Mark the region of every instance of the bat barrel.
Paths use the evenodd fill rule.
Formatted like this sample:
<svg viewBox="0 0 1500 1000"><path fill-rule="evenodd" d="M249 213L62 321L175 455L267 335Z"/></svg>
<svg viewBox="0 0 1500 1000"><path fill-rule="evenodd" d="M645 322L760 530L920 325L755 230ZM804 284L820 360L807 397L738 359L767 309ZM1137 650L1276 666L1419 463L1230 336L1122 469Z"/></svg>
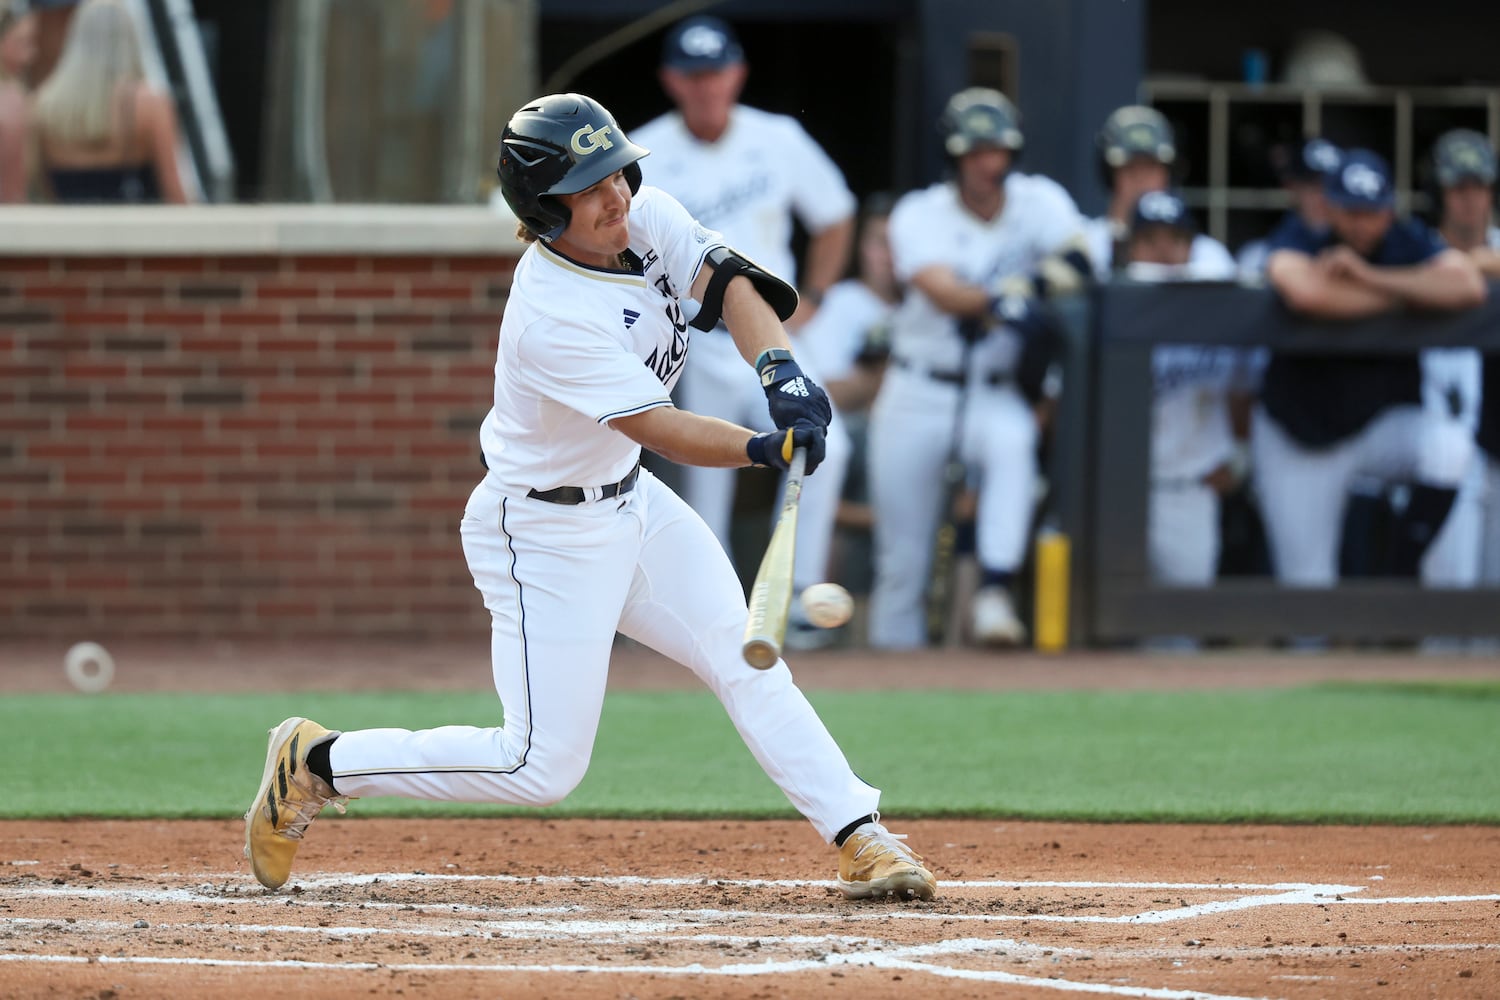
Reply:
<svg viewBox="0 0 1500 1000"><path fill-rule="evenodd" d="M748 615L741 653L747 664L759 669L770 669L779 659L786 631L792 593L797 514L806 457L805 450L799 448L794 452L789 471L782 511L750 592Z"/></svg>

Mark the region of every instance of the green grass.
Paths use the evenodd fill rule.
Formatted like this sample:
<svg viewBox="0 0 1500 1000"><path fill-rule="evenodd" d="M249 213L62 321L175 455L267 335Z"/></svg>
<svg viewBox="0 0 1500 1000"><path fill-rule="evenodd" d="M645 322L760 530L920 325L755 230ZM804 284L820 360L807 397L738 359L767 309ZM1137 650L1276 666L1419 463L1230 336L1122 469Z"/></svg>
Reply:
<svg viewBox="0 0 1500 1000"><path fill-rule="evenodd" d="M815 692L810 697L859 772L884 789L883 809L891 816L983 816L1094 820L1457 823L1500 823L1500 684L1339 684L1286 690L1189 692ZM339 728L497 723L501 710L491 694L406 692L278 695L28 695L0 698L0 759L5 761L0 817L232 817L242 812L259 779L266 729L287 715L302 714ZM608 699L590 773L568 801L547 811L555 815L788 817L795 814L749 755L711 695L692 693L621 693ZM491 815L519 810L381 799L358 802L353 815Z"/></svg>

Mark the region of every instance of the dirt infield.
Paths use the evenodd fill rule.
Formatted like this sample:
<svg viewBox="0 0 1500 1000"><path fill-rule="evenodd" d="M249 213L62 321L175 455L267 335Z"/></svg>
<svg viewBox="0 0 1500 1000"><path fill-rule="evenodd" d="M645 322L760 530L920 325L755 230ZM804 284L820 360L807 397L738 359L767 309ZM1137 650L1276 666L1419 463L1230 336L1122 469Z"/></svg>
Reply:
<svg viewBox="0 0 1500 1000"><path fill-rule="evenodd" d="M0 979L3 995L96 997L410 994L452 997L941 997L1050 996L1065 991L1151 997L1351 997L1357 995L1471 997L1500 996L1500 830L1485 828L1355 828L1099 825L975 821L896 824L933 863L942 885L933 903L852 903L831 886L832 855L802 823L503 820L329 820L315 826L289 887L275 894L260 889L237 856L242 827L234 822L0 823Z"/></svg>
<svg viewBox="0 0 1500 1000"><path fill-rule="evenodd" d="M326 819L315 826L287 889L265 893L241 860L239 822L0 822L0 994L6 997L343 996L752 998L846 996L865 998L1047 996L1070 992L1142 997L1500 997L1500 828L1085 825L992 820L892 822L932 864L942 888L933 903L849 903L835 890L833 853L801 822ZM937 687L978 689L1264 687L1320 680L1500 678L1496 659L1387 656L1279 657L1261 652L1156 659L1120 654L1000 657L963 651L912 658L843 652L798 658L792 668L807 689ZM119 668L113 690L481 689L488 678L487 650L470 641L416 646L333 643L180 645L139 641L110 646ZM9 692L66 691L60 644L0 644L0 680ZM615 657L613 689L667 689L695 684L683 669L627 646Z"/></svg>

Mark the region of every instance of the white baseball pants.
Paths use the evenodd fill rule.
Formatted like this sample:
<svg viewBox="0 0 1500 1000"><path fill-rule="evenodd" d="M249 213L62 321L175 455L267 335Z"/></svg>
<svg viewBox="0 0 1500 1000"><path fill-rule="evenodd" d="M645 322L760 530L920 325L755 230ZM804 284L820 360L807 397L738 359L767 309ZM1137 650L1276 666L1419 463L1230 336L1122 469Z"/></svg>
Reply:
<svg viewBox="0 0 1500 1000"><path fill-rule="evenodd" d="M1277 580L1291 586L1328 587L1336 583L1343 517L1350 485L1357 477L1368 476L1384 481L1408 481L1436 487L1458 489L1462 483L1475 448L1468 429L1456 421L1439 417L1417 405L1401 405L1384 410L1353 437L1326 449L1310 449L1293 439L1260 407L1253 416L1251 445L1255 480Z"/></svg>
<svg viewBox="0 0 1500 1000"><path fill-rule="evenodd" d="M876 648L916 648L927 644L925 598L932 565L934 541L943 512L944 474L958 406L959 387L932 379L923 373L891 366L872 410L868 448L868 473L874 514L875 580L871 593L869 641ZM1013 387L970 386L960 449L971 483L977 483L976 543L979 564L986 569L1013 571L1023 562L1035 497L1037 425L1031 408Z"/></svg>
<svg viewBox="0 0 1500 1000"><path fill-rule="evenodd" d="M842 752L792 679L784 661L766 672L752 668L740 656L747 609L739 580L705 524L686 504L644 469L634 491L622 497L570 506L501 494L488 478L473 491L460 526L466 559L492 618L493 679L504 710L503 727L448 726L424 731L381 729L346 732L333 744L330 760L340 794L532 805L555 804L575 788L587 770L601 713L612 643L617 630L687 666L715 693L758 763L827 842L852 821L876 810L880 793L853 773Z"/></svg>

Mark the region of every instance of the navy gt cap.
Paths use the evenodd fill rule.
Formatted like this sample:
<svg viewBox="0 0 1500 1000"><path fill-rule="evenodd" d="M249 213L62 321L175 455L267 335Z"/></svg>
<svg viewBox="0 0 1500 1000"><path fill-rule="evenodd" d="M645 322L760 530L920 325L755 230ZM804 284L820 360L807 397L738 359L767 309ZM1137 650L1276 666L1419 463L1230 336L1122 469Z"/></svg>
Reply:
<svg viewBox="0 0 1500 1000"><path fill-rule="evenodd" d="M727 22L713 16L699 16L686 19L675 26L665 38L661 65L688 73L725 68L743 62L743 50L733 30Z"/></svg>
<svg viewBox="0 0 1500 1000"><path fill-rule="evenodd" d="M1389 166L1379 154L1366 149L1354 149L1346 152L1337 171L1326 175L1324 189L1326 197L1330 203L1346 208L1369 210L1385 209L1394 206L1395 197Z"/></svg>
<svg viewBox="0 0 1500 1000"><path fill-rule="evenodd" d="M1188 233L1196 233L1196 223L1184 200L1175 194L1163 191L1151 191L1142 195L1137 201L1132 214L1131 230L1135 231L1147 226L1157 225L1170 227Z"/></svg>

